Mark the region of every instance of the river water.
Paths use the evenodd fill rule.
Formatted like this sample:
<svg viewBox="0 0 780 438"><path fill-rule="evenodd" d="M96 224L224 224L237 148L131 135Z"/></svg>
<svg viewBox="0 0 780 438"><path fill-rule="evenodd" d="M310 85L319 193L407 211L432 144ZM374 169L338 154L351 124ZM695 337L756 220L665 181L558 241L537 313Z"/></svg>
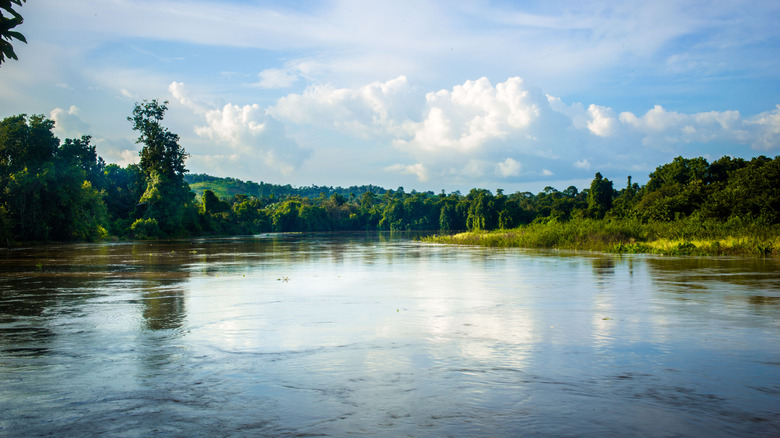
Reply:
<svg viewBox="0 0 780 438"><path fill-rule="evenodd" d="M247 238L72 245L0 250L0 436L346 436L638 436L657 437L780 436L780 263L773 259L672 257L474 248L417 243L407 235L373 234L264 235Z"/></svg>

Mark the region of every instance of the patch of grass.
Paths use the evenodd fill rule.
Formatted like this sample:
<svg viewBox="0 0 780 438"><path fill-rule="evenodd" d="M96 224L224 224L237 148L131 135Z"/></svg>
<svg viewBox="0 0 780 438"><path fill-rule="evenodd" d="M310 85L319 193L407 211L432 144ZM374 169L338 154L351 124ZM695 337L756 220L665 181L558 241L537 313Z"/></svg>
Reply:
<svg viewBox="0 0 780 438"><path fill-rule="evenodd" d="M552 248L621 253L650 253L676 255L719 255L780 256L780 226L746 223L740 221L718 222L698 221L694 219L660 223L642 223L636 220L614 220L575 219L565 222L535 223L509 230L469 232L446 236L432 236L421 239L427 242L498 247Z"/></svg>

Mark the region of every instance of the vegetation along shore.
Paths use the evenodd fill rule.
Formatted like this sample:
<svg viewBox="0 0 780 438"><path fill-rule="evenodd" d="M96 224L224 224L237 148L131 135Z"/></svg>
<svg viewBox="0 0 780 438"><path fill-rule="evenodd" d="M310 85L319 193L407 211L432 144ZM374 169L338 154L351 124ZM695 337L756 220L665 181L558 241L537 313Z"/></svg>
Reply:
<svg viewBox="0 0 780 438"><path fill-rule="evenodd" d="M106 163L98 156L89 136L61 141L53 135L54 122L42 116L17 115L0 121L0 239L4 245L37 242L89 241L105 239L149 239L282 232L369 230L429 230L438 234L424 239L429 242L495 246L673 254L744 255L778 256L780 248L780 157L733 158L726 156L710 163L704 158L677 158L656 168L645 185L633 184L630 176L622 189L597 172L588 188L569 187L562 190L547 186L541 193L519 192L506 195L503 190L471 189L467 194L406 191L402 187L387 189L371 185L336 188L325 186L297 187L189 174L184 164L188 156L176 135L162 124L167 105L156 100L137 103L128 121L139 136L140 162L123 167Z"/></svg>

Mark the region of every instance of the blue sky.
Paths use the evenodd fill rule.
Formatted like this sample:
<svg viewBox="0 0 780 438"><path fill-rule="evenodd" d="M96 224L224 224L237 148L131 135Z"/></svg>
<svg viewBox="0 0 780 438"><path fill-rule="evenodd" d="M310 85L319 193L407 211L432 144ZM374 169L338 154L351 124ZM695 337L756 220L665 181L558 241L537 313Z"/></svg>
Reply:
<svg viewBox="0 0 780 438"><path fill-rule="evenodd" d="M20 28L29 43L15 45L20 61L9 61L0 66L0 118L21 113L46 115L57 122L56 133L62 138L91 134L102 158L124 165L137 160L139 147L127 118L135 102L154 98L170 101L166 122L191 155L186 164L191 172L292 185L375 185L422 190L468 191L472 187L536 192L545 187L587 186L597 170L621 187L629 174L642 183L653 169L677 157L776 156L780 145L780 2L760 1L455 1L303 1L299 2L179 0L31 0L19 9L26 21Z"/></svg>

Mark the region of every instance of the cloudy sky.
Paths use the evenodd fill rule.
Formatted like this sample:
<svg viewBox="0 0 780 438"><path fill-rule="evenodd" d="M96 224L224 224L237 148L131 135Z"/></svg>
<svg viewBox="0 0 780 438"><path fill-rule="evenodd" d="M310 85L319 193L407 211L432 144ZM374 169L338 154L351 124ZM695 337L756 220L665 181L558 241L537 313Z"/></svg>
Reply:
<svg viewBox="0 0 780 438"><path fill-rule="evenodd" d="M549 185L562 190L572 184L585 188L597 170L621 188L628 174L643 183L652 169L677 157L776 156L780 148L780 4L774 1L508 1L426 1L100 0L30 0L19 10L26 20L19 29L29 42L15 45L20 61L8 61L0 67L0 118L21 113L44 114L56 121L60 139L91 134L103 159L124 165L138 160L139 147L127 119L135 103L147 98L170 101L166 123L191 155L187 163L190 172L283 184L348 186L366 184L422 190L468 191L472 187L536 192Z"/></svg>

